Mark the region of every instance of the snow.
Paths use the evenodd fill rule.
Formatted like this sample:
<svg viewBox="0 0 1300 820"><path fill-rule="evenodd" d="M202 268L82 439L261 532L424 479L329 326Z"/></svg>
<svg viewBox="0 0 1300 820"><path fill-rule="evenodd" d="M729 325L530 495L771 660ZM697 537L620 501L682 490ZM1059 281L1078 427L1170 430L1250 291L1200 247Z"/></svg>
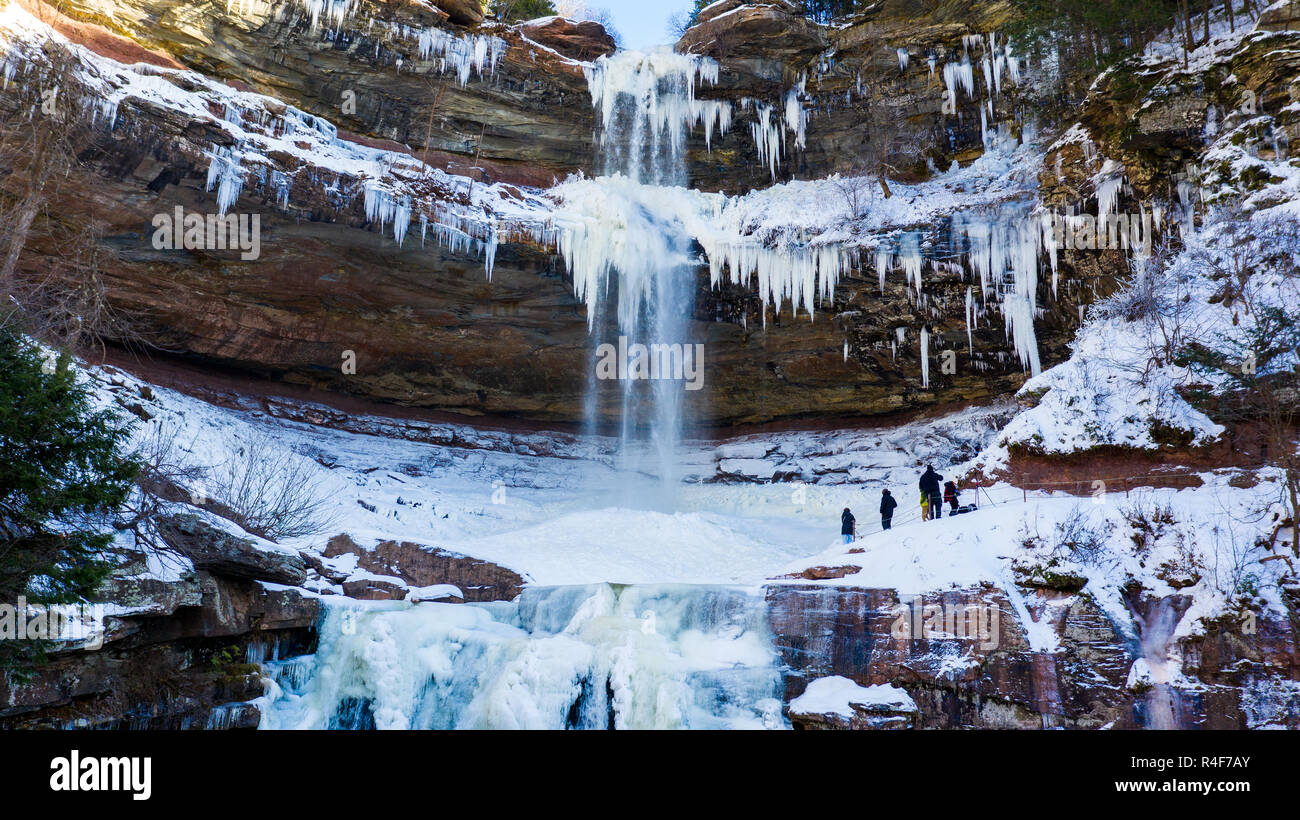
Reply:
<svg viewBox="0 0 1300 820"><path fill-rule="evenodd" d="M1258 534L1253 522L1272 519L1281 513L1280 474L1272 469L1255 473L1265 479L1247 490L1233 485L1244 471L1226 469L1200 475L1205 485L1184 490L1112 487L1092 499L1039 491L1027 494L1001 483L962 500L979 500L979 511L923 523L915 511L918 491L894 492L900 503L893 530L862 535L850 547L836 542L822 553L790 563L784 573L799 573L810 567L859 567L857 571L831 581L792 580L776 582L892 589L906 596L993 583L1007 595L1034 651L1057 651L1060 640L1044 618L1035 618L1030 602L1017 583L1015 568L1042 564L1055 555L1051 546L1058 527L1077 517L1083 528L1097 537L1097 551L1073 550L1070 563L1057 566L1087 577L1085 590L1118 628L1136 634L1132 614L1120 591L1134 578L1156 598L1185 594L1193 603L1169 634L1173 639L1202 631L1206 622L1231 611L1240 599L1242 577L1253 576L1265 609L1279 616L1287 610L1276 584L1284 572L1275 562L1259 563L1268 551L1254 542ZM1172 520L1143 551L1135 550L1133 516L1150 516L1165 509ZM1196 583L1179 589L1170 585L1161 566L1187 565L1199 568Z"/></svg>
<svg viewBox="0 0 1300 820"><path fill-rule="evenodd" d="M411 587L407 598L411 603L431 602L454 598L463 600L465 597L463 592L459 587L449 584L439 584L420 587Z"/></svg>
<svg viewBox="0 0 1300 820"><path fill-rule="evenodd" d="M804 693L790 702L789 708L792 713L802 714L837 715L850 719L856 715L855 705L871 711L916 712L918 707L904 689L888 684L882 684L864 687L843 676L831 676L816 679L810 682Z"/></svg>
<svg viewBox="0 0 1300 820"><path fill-rule="evenodd" d="M507 433L458 425L358 416L269 396L249 403L249 410L221 408L155 385L144 399L139 380L115 370L90 369L86 374L104 405L125 394L155 417L136 430L136 442L158 433L174 443L176 461L208 469L231 463L249 443L258 441L298 463L326 500L323 515L332 525L323 533L272 545L206 512L196 511L212 523L253 541L259 548L321 551L327 538L343 531L364 547L391 540L422 544L497 563L521 573L530 584L643 583L760 583L794 559L817 552L838 527L838 512L846 505L872 504L881 487L908 480L921 460L945 464L970 456L990 440L1007 409L978 409L891 429L776 433L716 441L687 441L680 454L685 483L677 489L673 512L645 507L655 478L615 470L616 440L547 433ZM335 570L361 579L353 556L322 559ZM800 480L786 484L761 483L778 470ZM189 487L211 498L212 488ZM741 460L744 476L733 472Z"/></svg>

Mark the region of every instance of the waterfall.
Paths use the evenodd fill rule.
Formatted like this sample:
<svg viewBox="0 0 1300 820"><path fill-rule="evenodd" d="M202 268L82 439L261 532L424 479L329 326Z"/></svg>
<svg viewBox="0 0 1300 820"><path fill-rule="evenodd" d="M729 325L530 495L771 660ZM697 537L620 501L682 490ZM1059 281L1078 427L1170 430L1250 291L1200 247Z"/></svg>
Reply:
<svg viewBox="0 0 1300 820"><path fill-rule="evenodd" d="M587 378L586 429L594 434L608 415L601 404L610 400L604 381L618 381L617 412L621 467L627 474L644 473L658 477L663 495L655 500L625 487L623 504L671 507L680 472L676 459L685 426L686 368L703 368L702 349L690 337L698 263L691 234L683 225L679 205L687 179L685 152L688 130L704 124L708 139L730 127L730 104L695 99L696 84L717 81L718 64L710 60L663 50L651 53L623 52L599 60L586 71L593 105L599 113L598 166L602 175L588 191L582 217L567 221L557 241L574 277L575 294L587 304L595 362ZM599 360L617 356L618 367L601 369Z"/></svg>
<svg viewBox="0 0 1300 820"><path fill-rule="evenodd" d="M526 589L516 601L475 604L368 602L328 599L316 656L266 663L272 684L263 702L263 728L417 729L665 729L782 728L782 671L768 630L765 604L761 590L691 585L633 586L599 585Z"/></svg>
<svg viewBox="0 0 1300 820"><path fill-rule="evenodd" d="M1144 692L1142 707L1138 711L1140 723L1149 729L1166 730L1182 728L1181 713L1181 694L1176 685L1181 676L1181 661L1170 657L1174 634L1191 601L1187 596L1174 595L1163 598L1126 601L1133 616L1137 634L1137 657L1130 671L1128 683L1129 688Z"/></svg>

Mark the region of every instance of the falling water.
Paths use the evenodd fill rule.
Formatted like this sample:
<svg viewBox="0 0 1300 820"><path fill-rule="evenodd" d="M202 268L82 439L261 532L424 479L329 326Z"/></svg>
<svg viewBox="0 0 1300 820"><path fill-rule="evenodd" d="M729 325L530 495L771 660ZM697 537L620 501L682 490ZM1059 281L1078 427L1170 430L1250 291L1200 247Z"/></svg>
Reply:
<svg viewBox="0 0 1300 820"><path fill-rule="evenodd" d="M669 350L684 357L698 354L689 335L698 264L690 235L682 226L673 198L659 195L664 188L683 188L687 181L685 150L688 129L704 123L708 134L728 128L731 108L721 103L696 100L697 83L717 81L716 62L663 50L648 54L624 51L596 62L587 73L592 100L599 113L598 164L602 177L596 181L609 211L618 214L626 241L635 245L635 252L622 254L612 266L607 261L587 297L595 358L611 350L630 367L619 379L618 410L621 466L626 472L656 475L666 495L658 505L672 506L672 488L679 479L677 455L685 423L686 380L682 377L637 379L631 365L639 356L652 365L661 361L654 351ZM594 433L600 424L603 381L609 380L592 362L586 406L587 428ZM616 298L598 298L600 288L607 292L617 288Z"/></svg>
<svg viewBox="0 0 1300 820"><path fill-rule="evenodd" d="M1147 729L1170 730L1179 728L1180 694L1173 684L1179 670L1179 663L1168 656L1173 637L1182 616L1192 602L1186 596L1170 596L1140 603L1128 602L1137 626L1139 655L1130 674L1130 687L1139 682L1147 687L1139 717Z"/></svg>

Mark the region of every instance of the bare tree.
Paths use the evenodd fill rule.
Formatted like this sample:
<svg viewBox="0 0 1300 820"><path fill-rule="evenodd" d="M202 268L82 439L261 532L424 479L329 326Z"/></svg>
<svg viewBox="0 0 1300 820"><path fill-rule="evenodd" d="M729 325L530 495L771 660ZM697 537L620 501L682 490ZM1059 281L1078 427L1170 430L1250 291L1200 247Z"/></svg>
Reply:
<svg viewBox="0 0 1300 820"><path fill-rule="evenodd" d="M1297 428L1300 423L1300 223L1287 216L1258 219L1243 217L1224 223L1212 250L1194 256L1202 274L1221 285L1214 299L1233 312L1232 330L1190 342L1186 347L1189 362L1222 388L1216 402L1217 416L1227 421L1260 423L1265 433L1260 460L1282 470L1284 502L1290 517L1293 552L1300 558L1300 451L1297 447Z"/></svg>
<svg viewBox="0 0 1300 820"><path fill-rule="evenodd" d="M1152 371L1173 363L1184 355L1188 344L1202 335L1204 330L1200 321L1199 305L1193 297L1193 282L1185 269L1180 269L1182 244L1178 239L1167 233L1153 242L1151 251L1146 257L1133 260L1132 273L1122 289L1095 304L1092 314L1103 319L1120 319L1138 325L1140 338L1146 341L1147 353L1138 380L1145 384ZM1111 365L1127 369L1121 361L1110 361Z"/></svg>
<svg viewBox="0 0 1300 820"><path fill-rule="evenodd" d="M211 471L212 492L230 511L230 517L248 531L273 540L311 535L324 531L334 522L329 512L329 499L309 460L284 447L268 434L260 434L239 448L234 458Z"/></svg>
<svg viewBox="0 0 1300 820"><path fill-rule="evenodd" d="M9 93L0 98L0 216L0 301L7 313L14 303L14 281L22 254L38 218L75 168L80 145L89 131L85 113L87 93L81 82L77 58L60 43L51 38L28 46L24 72L15 78Z"/></svg>

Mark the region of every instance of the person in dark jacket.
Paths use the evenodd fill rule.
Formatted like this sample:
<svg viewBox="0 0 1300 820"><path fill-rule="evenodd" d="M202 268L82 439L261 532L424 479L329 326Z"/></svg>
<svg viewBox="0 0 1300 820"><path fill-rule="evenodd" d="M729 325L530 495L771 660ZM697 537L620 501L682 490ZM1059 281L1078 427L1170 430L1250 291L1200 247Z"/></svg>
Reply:
<svg viewBox="0 0 1300 820"><path fill-rule="evenodd" d="M941 486L944 478L934 470L932 466L928 466L919 481L920 492L929 499L930 516L934 521L942 518L942 499Z"/></svg>
<svg viewBox="0 0 1300 820"><path fill-rule="evenodd" d="M854 540L855 532L855 519L850 510L847 506L843 511L842 516L842 526L841 533L845 544L850 544Z"/></svg>
<svg viewBox="0 0 1300 820"><path fill-rule="evenodd" d="M944 484L944 501L951 505L950 516L957 514L959 507L959 492L954 481L949 481Z"/></svg>
<svg viewBox="0 0 1300 820"><path fill-rule="evenodd" d="M880 511L883 530L890 530L891 528L894 511L898 504L888 489L882 490L882 497L880 505Z"/></svg>

